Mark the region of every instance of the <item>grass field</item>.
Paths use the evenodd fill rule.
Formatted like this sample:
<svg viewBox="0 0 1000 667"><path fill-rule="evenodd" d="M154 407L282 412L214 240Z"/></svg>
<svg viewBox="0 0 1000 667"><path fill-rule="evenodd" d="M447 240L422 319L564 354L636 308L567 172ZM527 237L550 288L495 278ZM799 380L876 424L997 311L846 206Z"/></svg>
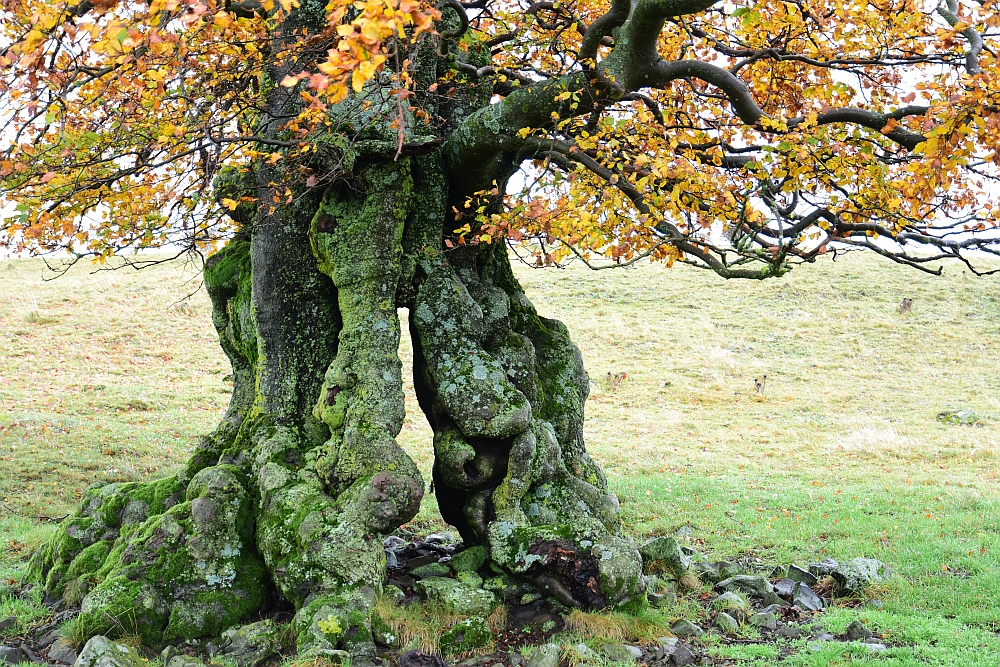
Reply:
<svg viewBox="0 0 1000 667"><path fill-rule="evenodd" d="M594 273L582 268L536 271L520 266L518 275L541 314L565 320L582 351L593 381L586 427L589 451L603 465L622 503L624 522L638 539L691 526L695 545L708 559L740 558L769 565L865 555L888 562L898 575L877 594L882 607L845 605L827 611L823 623L834 633L859 617L887 638L890 649L878 655L833 645L815 652L802 647L782 665L1000 665L1000 376L995 341L1000 331L1000 279L975 277L952 266L938 279L858 255L797 270L782 280L730 283L690 268L650 266ZM199 434L211 429L228 401L228 369L210 322L208 302L193 266L175 263L143 271L98 272L81 265L55 281L38 260L0 261L0 539L4 540L0 578L17 579L25 557L52 528L46 519L70 512L91 480L144 479L182 463ZM402 442L428 476L431 463L430 432L409 390ZM714 654L763 666L776 662L768 647L709 645ZM0 601L0 617L43 615L36 604ZM945 424L938 414L968 408L981 417L975 426ZM429 530L439 524L430 498L413 524ZM913 298L912 313L897 312L902 298ZM754 381L767 375L762 394Z"/></svg>

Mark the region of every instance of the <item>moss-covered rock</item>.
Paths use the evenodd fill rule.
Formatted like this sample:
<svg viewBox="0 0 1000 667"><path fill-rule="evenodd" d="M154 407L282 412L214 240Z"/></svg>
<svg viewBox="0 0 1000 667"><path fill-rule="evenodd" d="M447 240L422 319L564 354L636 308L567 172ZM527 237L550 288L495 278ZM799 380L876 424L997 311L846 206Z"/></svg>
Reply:
<svg viewBox="0 0 1000 667"><path fill-rule="evenodd" d="M455 579L439 577L424 578L417 582L415 587L417 591L425 594L428 600L440 603L453 612L463 615L488 615L497 603L496 597L490 592Z"/></svg>
<svg viewBox="0 0 1000 667"><path fill-rule="evenodd" d="M667 573L671 574L674 578L678 578L691 568L691 557L684 554L675 538L667 536L663 536L648 541L640 547L645 572L658 574Z"/></svg>
<svg viewBox="0 0 1000 667"><path fill-rule="evenodd" d="M107 637L98 635L91 638L86 644L75 662L73 667L146 667L146 662L138 653L135 648L114 642Z"/></svg>
<svg viewBox="0 0 1000 667"><path fill-rule="evenodd" d="M465 549L453 555L449 563L450 568L456 573L465 572L477 572L485 564L488 557L488 549L483 545L476 545Z"/></svg>
<svg viewBox="0 0 1000 667"><path fill-rule="evenodd" d="M447 655L463 654L490 645L494 638L492 630L483 617L472 617L459 622L450 628L441 635L440 642L441 653Z"/></svg>
<svg viewBox="0 0 1000 667"><path fill-rule="evenodd" d="M123 534L109 554L104 567L97 575L101 581L83 600L78 624L84 634L138 634L146 644L155 646L167 641L215 635L246 618L262 604L268 591L268 576L253 544L253 522L244 475L234 466L217 466L201 470L187 487L186 500Z"/></svg>

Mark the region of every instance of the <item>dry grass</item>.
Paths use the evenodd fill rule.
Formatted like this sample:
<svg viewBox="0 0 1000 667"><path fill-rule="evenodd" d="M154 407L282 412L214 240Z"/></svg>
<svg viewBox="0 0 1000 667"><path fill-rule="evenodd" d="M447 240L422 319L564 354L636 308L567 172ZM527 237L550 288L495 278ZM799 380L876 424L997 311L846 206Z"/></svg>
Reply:
<svg viewBox="0 0 1000 667"><path fill-rule="evenodd" d="M430 654L440 655L440 638L443 633L467 617L453 612L438 603L410 604L403 606L386 596L379 596L372 611L385 622L399 639L399 646L414 648ZM507 608L498 604L485 620L495 633L503 630L507 623ZM487 646L472 652L478 654L484 654L492 651L492 646Z"/></svg>
<svg viewBox="0 0 1000 667"><path fill-rule="evenodd" d="M658 637L671 636L670 627L671 623L669 617L650 610L635 615L616 612L594 613L575 609L566 618L566 627L568 631L585 638L591 638L608 642L639 642L643 644L653 644Z"/></svg>

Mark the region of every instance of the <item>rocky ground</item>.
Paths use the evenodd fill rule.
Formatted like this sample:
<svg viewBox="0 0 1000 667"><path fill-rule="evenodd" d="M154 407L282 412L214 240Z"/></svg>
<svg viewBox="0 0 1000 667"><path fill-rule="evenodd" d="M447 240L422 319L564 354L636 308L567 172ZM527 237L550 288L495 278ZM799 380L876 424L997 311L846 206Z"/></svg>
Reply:
<svg viewBox="0 0 1000 667"><path fill-rule="evenodd" d="M831 559L801 567L789 564L767 570L761 564L698 560L698 554L671 537L659 537L642 546L649 604L663 621L663 636L639 641L602 641L600 628L574 626L571 610L489 567L484 547L465 548L446 532L410 542L394 535L386 539L388 577L382 603L372 614L372 633L376 651L367 662L386 667L557 667L561 664L599 667L610 664L667 667L673 665L728 665L730 661L711 657L705 649L705 639L714 633L724 643L776 645L782 654L790 650L788 640L800 640L795 651L825 642L853 642L877 653L887 646L860 622L852 623L841 636L825 632L821 612L835 596L860 605L868 587L892 577L886 565L860 557L839 563ZM96 636L79 651L67 629L78 610L52 605L54 615L44 625L24 628L0 650L0 664L31 663L80 667L137 667L156 657L164 667L203 667L214 663L226 667L260 667L294 657L294 633L290 630L294 609L276 599L251 622L211 641L167 646L160 655ZM699 612L669 622L679 597L697 601ZM0 619L0 629L9 631L21 625L17 618Z"/></svg>

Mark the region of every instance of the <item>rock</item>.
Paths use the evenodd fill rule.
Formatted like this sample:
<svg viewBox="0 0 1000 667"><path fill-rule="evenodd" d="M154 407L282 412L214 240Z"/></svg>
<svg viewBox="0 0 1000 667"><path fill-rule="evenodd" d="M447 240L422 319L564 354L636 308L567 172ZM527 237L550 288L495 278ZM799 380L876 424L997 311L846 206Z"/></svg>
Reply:
<svg viewBox="0 0 1000 667"><path fill-rule="evenodd" d="M676 637L659 637L657 641L658 646L655 652L654 660L662 660L669 659L675 651L679 641Z"/></svg>
<svg viewBox="0 0 1000 667"><path fill-rule="evenodd" d="M168 666L172 658L180 654L180 652L176 646L168 645L160 652L160 661L163 666Z"/></svg>
<svg viewBox="0 0 1000 667"><path fill-rule="evenodd" d="M444 532L442 533L434 533L427 536L424 541L429 544L439 544L443 545L452 544L456 542L455 534L448 532Z"/></svg>
<svg viewBox="0 0 1000 667"><path fill-rule="evenodd" d="M960 425L973 425L980 426L984 424L980 416L971 409L960 409L941 412L937 416L938 421L945 424Z"/></svg>
<svg viewBox="0 0 1000 667"><path fill-rule="evenodd" d="M855 620L848 625L845 632L846 638L851 641L864 640L872 638L874 634L859 620Z"/></svg>
<svg viewBox="0 0 1000 667"><path fill-rule="evenodd" d="M691 570L698 575L699 579L708 583L714 584L726 578L720 574L715 564L707 561L700 561L692 564Z"/></svg>
<svg viewBox="0 0 1000 667"><path fill-rule="evenodd" d="M774 592L779 596L785 599L791 599L793 595L796 582L788 578L783 578L774 583Z"/></svg>
<svg viewBox="0 0 1000 667"><path fill-rule="evenodd" d="M433 600L441 603L456 613L468 616L485 616L489 614L497 602L496 596L488 591L481 588L475 588L457 580L439 577L433 577L419 580L415 586L416 590L425 594L429 600Z"/></svg>
<svg viewBox="0 0 1000 667"><path fill-rule="evenodd" d="M648 591L647 598L653 607L660 608L676 605L677 601L676 589L671 585L658 592Z"/></svg>
<svg viewBox="0 0 1000 667"><path fill-rule="evenodd" d="M703 635L704 631L701 627L694 623L685 619L681 619L673 624L671 627L671 632L678 637L682 638L693 637L699 637Z"/></svg>
<svg viewBox="0 0 1000 667"><path fill-rule="evenodd" d="M831 574L839 585L842 593L846 595L860 595L868 585L885 581L891 578L892 574L890 569L883 562L873 559L858 557L842 563Z"/></svg>
<svg viewBox="0 0 1000 667"><path fill-rule="evenodd" d="M723 591L736 590L752 596L761 597L768 593L773 593L772 585L765 578L760 576L744 575L738 575L721 581L714 586L717 591Z"/></svg>
<svg viewBox="0 0 1000 667"><path fill-rule="evenodd" d="M743 566L737 563L728 561L718 561L713 564L720 576L720 580L745 574L746 570Z"/></svg>
<svg viewBox="0 0 1000 667"><path fill-rule="evenodd" d="M399 561L397 556L395 552L391 550L385 550L386 562L386 568L390 569L399 567Z"/></svg>
<svg viewBox="0 0 1000 667"><path fill-rule="evenodd" d="M762 604L769 606L774 605L781 607L787 607L788 603L772 591L764 594L760 599Z"/></svg>
<svg viewBox="0 0 1000 667"><path fill-rule="evenodd" d="M726 591L717 597L712 603L715 608L727 611L736 610L744 610L749 606L747 602L739 593L732 591Z"/></svg>
<svg viewBox="0 0 1000 667"><path fill-rule="evenodd" d="M171 658L170 662L166 664L166 667L204 667L204 662L199 658L183 654L178 654Z"/></svg>
<svg viewBox="0 0 1000 667"><path fill-rule="evenodd" d="M792 598L793 604L804 610L811 611L818 611L824 608L824 604L821 598L807 585L803 583L796 583Z"/></svg>
<svg viewBox="0 0 1000 667"><path fill-rule="evenodd" d="M738 631L739 627L739 623L731 616L725 612L720 612L715 619L715 627L721 632L725 634L734 633Z"/></svg>
<svg viewBox="0 0 1000 667"><path fill-rule="evenodd" d="M145 662L134 648L116 643L104 636L98 635L91 638L86 644L75 662L73 667L145 667Z"/></svg>
<svg viewBox="0 0 1000 667"><path fill-rule="evenodd" d="M830 575L839 565L838 561L831 558L826 558L818 563L809 564L808 568L809 572L817 577Z"/></svg>
<svg viewBox="0 0 1000 667"><path fill-rule="evenodd" d="M675 649L671 657L673 664L681 667L695 663L695 657L692 651L685 644L678 644Z"/></svg>
<svg viewBox="0 0 1000 667"><path fill-rule="evenodd" d="M0 646L0 664L15 665L20 663L29 662L27 655L19 648L3 646Z"/></svg>
<svg viewBox="0 0 1000 667"><path fill-rule="evenodd" d="M64 638L60 638L52 645L48 652L48 658L52 661L68 664L73 664L79 656L73 644Z"/></svg>
<svg viewBox="0 0 1000 667"><path fill-rule="evenodd" d="M482 545L478 545L467 548L453 555L449 563L450 568L457 573L462 572L477 572L485 564L488 557L488 551L486 547Z"/></svg>
<svg viewBox="0 0 1000 667"><path fill-rule="evenodd" d="M529 656L526 662L526 667L558 667L560 661L562 650L559 645L548 643L537 647Z"/></svg>
<svg viewBox="0 0 1000 667"><path fill-rule="evenodd" d="M388 598L399 604L403 603L405 601L406 597L405 593L399 587L389 584L383 590L383 595Z"/></svg>
<svg viewBox="0 0 1000 667"><path fill-rule="evenodd" d="M459 622L442 634L440 638L441 651L446 655L466 653L488 645L493 641L493 632L483 617L472 617Z"/></svg>
<svg viewBox="0 0 1000 667"><path fill-rule="evenodd" d="M37 646L44 648L52 644L61 637L57 628L44 634L37 642Z"/></svg>
<svg viewBox="0 0 1000 667"><path fill-rule="evenodd" d="M632 663L638 661L642 656L642 651L639 647L626 644L613 643L603 645L599 648L599 652L610 661L622 663Z"/></svg>
<svg viewBox="0 0 1000 667"><path fill-rule="evenodd" d="M228 630L222 634L223 643L218 654L234 662L240 667L255 667L276 654L280 654L282 647L282 643L279 636L280 630L270 619Z"/></svg>
<svg viewBox="0 0 1000 667"><path fill-rule="evenodd" d="M511 667L523 667L525 664L525 660L521 654L516 651L511 651L508 658Z"/></svg>
<svg viewBox="0 0 1000 667"><path fill-rule="evenodd" d="M783 605L771 604L759 609L757 613L773 613L778 616Z"/></svg>
<svg viewBox="0 0 1000 667"><path fill-rule="evenodd" d="M748 620L749 624L762 629L775 630L777 629L777 619L775 614L771 612L755 613Z"/></svg>
<svg viewBox="0 0 1000 667"><path fill-rule="evenodd" d="M463 571L456 574L456 579L461 582L474 588L481 588L483 584L483 578L474 572L467 572Z"/></svg>
<svg viewBox="0 0 1000 667"><path fill-rule="evenodd" d="M416 568L411 571L411 574L416 577L422 578L437 577L448 577L451 573L451 569L446 565L436 562L432 562Z"/></svg>
<svg viewBox="0 0 1000 667"><path fill-rule="evenodd" d="M789 625L780 625L777 630L777 636L786 639L799 639L805 634L801 628Z"/></svg>
<svg viewBox="0 0 1000 667"><path fill-rule="evenodd" d="M385 549L395 549L400 548L405 546L406 542L401 538L397 536L391 535L386 537L383 544Z"/></svg>
<svg viewBox="0 0 1000 667"><path fill-rule="evenodd" d="M643 560L644 571L648 573L670 573L677 577L681 576L691 568L691 557L684 554L676 539L672 537L660 537L649 541L640 546L639 550Z"/></svg>
<svg viewBox="0 0 1000 667"><path fill-rule="evenodd" d="M886 651L888 647L884 644L878 643L862 643L862 646L874 652Z"/></svg>
<svg viewBox="0 0 1000 667"><path fill-rule="evenodd" d="M399 667L449 667L441 658L415 650L405 652L399 657L398 664Z"/></svg>
<svg viewBox="0 0 1000 667"><path fill-rule="evenodd" d="M807 570L798 567L794 565L789 565L786 577L794 582L803 583L810 586L816 584L818 581L817 577Z"/></svg>
<svg viewBox="0 0 1000 667"><path fill-rule="evenodd" d="M0 632L5 632L11 630L19 626L19 621L14 616L10 616L0 620Z"/></svg>

